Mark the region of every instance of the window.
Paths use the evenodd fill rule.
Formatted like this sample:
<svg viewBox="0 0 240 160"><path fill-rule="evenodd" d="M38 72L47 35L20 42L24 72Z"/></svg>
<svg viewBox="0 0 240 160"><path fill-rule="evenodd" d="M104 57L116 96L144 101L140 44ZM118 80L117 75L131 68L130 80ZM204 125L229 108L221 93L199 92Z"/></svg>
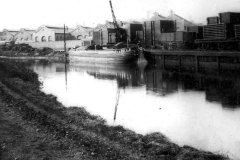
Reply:
<svg viewBox="0 0 240 160"><path fill-rule="evenodd" d="M41 38L42 42L46 42L46 37L44 36L42 36L42 40Z"/></svg>
<svg viewBox="0 0 240 160"><path fill-rule="evenodd" d="M48 38L48 41L52 41L52 37L50 35Z"/></svg>
<svg viewBox="0 0 240 160"><path fill-rule="evenodd" d="M24 38L21 38L21 41L24 41Z"/></svg>
<svg viewBox="0 0 240 160"><path fill-rule="evenodd" d="M189 27L185 26L184 25L184 30L187 31L189 31Z"/></svg>
<svg viewBox="0 0 240 160"><path fill-rule="evenodd" d="M56 37L56 41L59 41L59 37L57 35Z"/></svg>
<svg viewBox="0 0 240 160"><path fill-rule="evenodd" d="M77 38L77 40L81 40L82 39L82 35L78 35Z"/></svg>
<svg viewBox="0 0 240 160"><path fill-rule="evenodd" d="M35 37L35 42L38 42L38 36Z"/></svg>

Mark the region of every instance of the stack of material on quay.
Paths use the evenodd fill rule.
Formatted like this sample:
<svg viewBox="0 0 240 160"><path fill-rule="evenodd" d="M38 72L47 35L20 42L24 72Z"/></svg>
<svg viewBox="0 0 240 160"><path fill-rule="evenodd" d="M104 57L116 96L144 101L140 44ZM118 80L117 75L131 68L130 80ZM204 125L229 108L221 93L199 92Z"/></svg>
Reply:
<svg viewBox="0 0 240 160"><path fill-rule="evenodd" d="M220 155L198 150L188 146L181 147L171 142L164 136L159 133L153 133L146 135L137 134L120 126L110 126L106 124L105 120L98 116L91 115L83 107L64 107L60 102L56 101L56 97L46 94L41 91L41 84L38 79L38 75L31 70L24 68L22 64L12 63L8 60L3 59L0 63L0 154L0 160L12 159L19 160L31 159L38 160L79 160L118 159L126 159L177 160L224 160L229 158Z"/></svg>

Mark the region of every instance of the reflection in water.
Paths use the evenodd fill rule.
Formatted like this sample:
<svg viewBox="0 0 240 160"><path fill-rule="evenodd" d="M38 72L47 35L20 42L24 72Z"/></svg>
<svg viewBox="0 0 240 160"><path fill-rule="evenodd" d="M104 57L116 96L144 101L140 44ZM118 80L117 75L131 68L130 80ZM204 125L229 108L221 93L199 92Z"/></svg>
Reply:
<svg viewBox="0 0 240 160"><path fill-rule="evenodd" d="M67 71L68 73L67 68L67 63L65 61L65 71L64 69L65 73L65 77L66 87L66 92L67 90Z"/></svg>
<svg viewBox="0 0 240 160"><path fill-rule="evenodd" d="M116 121L117 111L117 109L119 101L120 89L118 89L116 100L116 102L114 114L114 123Z"/></svg>
<svg viewBox="0 0 240 160"><path fill-rule="evenodd" d="M53 94L58 97L58 100L66 106L83 106L90 112L101 116L106 119L108 124L121 125L134 131L141 134L146 134L152 132L160 132L179 145L189 145L200 149L227 154L231 157L234 155L240 159L240 155L239 151L240 147L240 113L239 96L240 90L239 77L236 73L222 70L221 73L209 70L200 70L197 72L188 72L187 70L179 72L168 67L168 70L159 67L139 65L140 66L117 66L86 64L73 64L65 66L65 64L57 63L36 62L30 66L34 71L38 73L43 83L43 90L44 92Z"/></svg>
<svg viewBox="0 0 240 160"><path fill-rule="evenodd" d="M215 102L220 103L223 107L227 107L232 108L239 107L240 101L240 73L236 74L237 71L230 72L230 70L222 71L221 75L217 72L213 72L207 73L204 71L196 73L180 72L172 70L164 70L160 67L158 68L154 66L147 66L145 70L146 74L147 74L146 78L147 90L150 90L159 95L164 96L176 92L180 89L186 91L201 91L205 92L206 98L209 102Z"/></svg>

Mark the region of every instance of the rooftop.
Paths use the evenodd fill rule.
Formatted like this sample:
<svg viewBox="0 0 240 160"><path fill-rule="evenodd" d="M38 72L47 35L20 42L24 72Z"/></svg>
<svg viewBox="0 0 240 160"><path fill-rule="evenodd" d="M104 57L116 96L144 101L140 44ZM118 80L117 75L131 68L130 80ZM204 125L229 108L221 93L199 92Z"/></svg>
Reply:
<svg viewBox="0 0 240 160"><path fill-rule="evenodd" d="M165 17L161 15L157 12L153 13L155 15L150 19L153 20L166 20L166 17Z"/></svg>
<svg viewBox="0 0 240 160"><path fill-rule="evenodd" d="M167 18L169 20L175 20L177 18L181 19L189 23L194 25L196 23L192 22L191 22L176 14L172 12L171 13Z"/></svg>

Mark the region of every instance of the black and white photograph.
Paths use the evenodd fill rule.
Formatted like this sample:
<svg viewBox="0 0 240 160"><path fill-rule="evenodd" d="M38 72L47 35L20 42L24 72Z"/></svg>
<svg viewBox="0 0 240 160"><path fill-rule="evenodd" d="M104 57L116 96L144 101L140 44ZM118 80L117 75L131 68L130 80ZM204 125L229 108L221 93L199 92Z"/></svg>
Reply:
<svg viewBox="0 0 240 160"><path fill-rule="evenodd" d="M83 0L0 0L0 17L0 160L240 160L240 0Z"/></svg>

